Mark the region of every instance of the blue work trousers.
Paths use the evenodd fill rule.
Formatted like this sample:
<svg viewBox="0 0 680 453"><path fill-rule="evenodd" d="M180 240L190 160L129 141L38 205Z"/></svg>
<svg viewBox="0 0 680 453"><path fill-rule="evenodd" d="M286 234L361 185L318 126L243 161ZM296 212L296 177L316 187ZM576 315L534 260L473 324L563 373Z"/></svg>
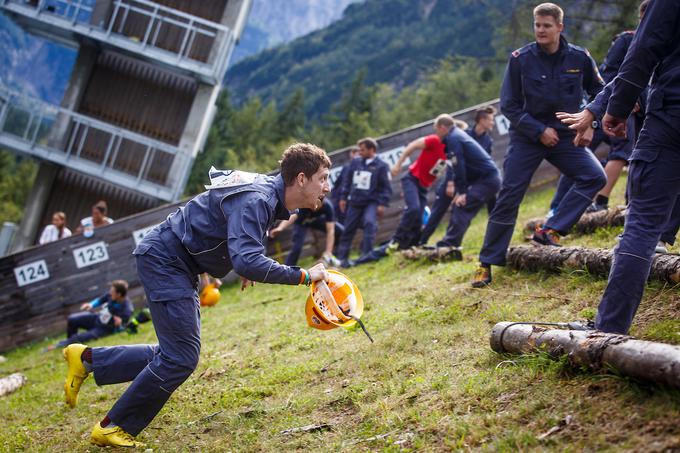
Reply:
<svg viewBox="0 0 680 453"><path fill-rule="evenodd" d="M168 230L159 233L154 229L145 240L153 246L136 257L138 274L145 290L154 327L158 341L158 345L137 345L93 348L92 372L98 386L133 381L108 413L109 419L134 437L151 422L175 390L191 375L198 363L200 351L200 308L196 290L198 273L191 263L191 259L177 238Z"/></svg>
<svg viewBox="0 0 680 453"><path fill-rule="evenodd" d="M77 312L69 316L67 320L67 338L58 343L59 348L70 344L77 343L83 343L109 335L115 332L113 328L101 323L98 314L90 312ZM83 332L78 332L80 328L86 330Z"/></svg>
<svg viewBox="0 0 680 453"><path fill-rule="evenodd" d="M401 180L404 200L406 205L399 224L393 237L394 241L398 243L400 249L405 249L418 244L421 235L423 214L427 203L427 188L422 186L416 177L409 172Z"/></svg>
<svg viewBox="0 0 680 453"><path fill-rule="evenodd" d="M606 183L606 176L600 164L592 153L581 147L574 147L571 136L561 138L556 146L549 148L541 144L511 138L511 142L504 163L504 177L495 207L490 216L485 235L484 242L480 255L480 262L489 265L505 265L507 249L511 240L520 204L528 188L534 173L544 158L564 174L573 179L574 183L558 206L554 215L546 224L546 228L553 229L565 235L579 219L584 211L591 203L594 196Z"/></svg>
<svg viewBox="0 0 680 453"><path fill-rule="evenodd" d="M306 235L309 228L326 233L326 221L322 218L317 218L315 220L301 224L294 224L291 249L286 259L285 264L289 266L296 266L303 248ZM335 242L337 244L341 237L345 227L339 223L335 221Z"/></svg>
<svg viewBox="0 0 680 453"><path fill-rule="evenodd" d="M437 228L444 217L453 199L446 194L447 180L443 179L437 187L436 192L436 197L432 206L430 216L427 223L423 229L420 236L419 245L426 245L431 236Z"/></svg>
<svg viewBox="0 0 680 453"><path fill-rule="evenodd" d="M670 217L664 228L664 231L659 239L667 244L674 245L678 231L680 228L680 197L678 197L674 206Z"/></svg>
<svg viewBox="0 0 680 453"><path fill-rule="evenodd" d="M466 201L465 206L457 206L453 204L449 223L445 235L437 244L438 247L447 246L460 247L464 235L468 229L472 220L477 214L490 200L494 198L501 185L501 179L496 173L488 177L480 179L467 188Z"/></svg>
<svg viewBox="0 0 680 453"><path fill-rule="evenodd" d="M662 122L655 117L647 115L644 128L636 147L643 151L632 159L629 171L628 182L629 203L623 235L615 249L608 283L598 309L596 320L596 328L605 332L627 334L642 297L645 284L649 275L655 248L668 223L672 211L677 202L680 191L680 132L668 130L667 123Z"/></svg>
<svg viewBox="0 0 680 453"><path fill-rule="evenodd" d="M371 251L374 243L377 232L377 211L378 203L375 202L365 205L358 206L348 203L344 226L345 230L340 240L337 251L337 258L342 261L348 259L353 239L357 229L360 227L363 229L363 237L360 250L362 255Z"/></svg>

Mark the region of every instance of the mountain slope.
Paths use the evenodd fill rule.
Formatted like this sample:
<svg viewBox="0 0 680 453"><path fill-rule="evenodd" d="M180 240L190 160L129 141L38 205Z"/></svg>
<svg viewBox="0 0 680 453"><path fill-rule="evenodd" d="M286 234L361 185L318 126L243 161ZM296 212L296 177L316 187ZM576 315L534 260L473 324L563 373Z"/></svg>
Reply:
<svg viewBox="0 0 680 453"><path fill-rule="evenodd" d="M233 66L227 74L226 84L236 101L254 96L281 101L301 85L306 89L306 112L314 117L328 111L329 106L338 99L342 90L360 69L366 68L366 84L388 82L399 86L411 84L421 73L449 55L488 57L494 55L494 50L483 30L491 30L492 24L486 8L481 8L477 2L466 0L369 0L364 3L349 5L341 19L327 27L273 49L264 51Z"/></svg>

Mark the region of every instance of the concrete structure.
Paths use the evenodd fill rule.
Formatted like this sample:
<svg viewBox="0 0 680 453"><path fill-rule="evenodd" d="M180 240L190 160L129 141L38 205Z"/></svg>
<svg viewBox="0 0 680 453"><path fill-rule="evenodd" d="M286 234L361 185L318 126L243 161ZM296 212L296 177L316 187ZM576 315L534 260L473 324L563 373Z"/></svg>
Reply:
<svg viewBox="0 0 680 453"><path fill-rule="evenodd" d="M65 211L73 230L79 219L88 215L93 204L100 199L108 201L110 217L117 218L154 207L161 202L177 201L183 192L194 158L204 144L215 110L215 104L232 50L244 27L252 0L213 0L209 2L185 0L0 0L0 8L30 33L78 48L78 56L60 107L49 105L0 86L0 146L38 159L42 162L27 204L23 222L14 241L13 250L20 250L34 243L42 225L48 223L53 211Z"/></svg>

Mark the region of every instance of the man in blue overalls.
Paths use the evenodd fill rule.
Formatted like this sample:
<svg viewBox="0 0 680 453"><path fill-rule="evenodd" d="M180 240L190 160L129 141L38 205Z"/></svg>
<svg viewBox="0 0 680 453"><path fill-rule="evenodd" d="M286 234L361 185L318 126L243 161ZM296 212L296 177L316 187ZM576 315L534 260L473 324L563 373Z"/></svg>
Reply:
<svg viewBox="0 0 680 453"><path fill-rule="evenodd" d="M291 266L297 265L298 260L303 249L305 239L308 229L312 229L326 234L326 246L322 257L325 263L332 266L340 266L339 262L333 254L334 245L341 236L344 230L344 226L335 220L335 215L332 202L325 198L322 205L318 210L300 209L295 213L291 214L290 219L283 221L269 232L269 237L273 239L292 224L294 225L293 229L291 249L286 259L285 264Z"/></svg>
<svg viewBox="0 0 680 453"><path fill-rule="evenodd" d="M629 204L623 235L615 251L608 283L598 309L596 328L605 332L626 334L641 300L655 248L663 231L667 227L671 212L680 194L680 104L680 3L676 0L651 0L618 74L612 83L612 92L602 124L605 133L619 137L626 136L626 120L643 90L650 83L645 120L631 157L628 186Z"/></svg>
<svg viewBox="0 0 680 453"><path fill-rule="evenodd" d="M372 250L376 235L378 218L383 215L392 194L389 172L389 165L377 156L377 142L371 138L365 138L358 142L360 157L353 159L348 172L342 182L341 195L339 206L341 212L346 212L345 223L345 230L340 240L337 251L337 257L345 266L349 265L348 260L351 244L357 229L361 226L363 230L363 238L361 246L361 255L366 254Z"/></svg>
<svg viewBox="0 0 680 453"><path fill-rule="evenodd" d="M534 29L536 41L512 52L501 89L501 111L510 121L510 145L504 162L503 181L496 205L490 216L480 257L480 266L472 283L473 287L483 287L491 282L491 265L505 265L507 249L511 240L520 203L539 164L545 159L576 181L558 207L554 216L534 233L533 240L540 245L559 246L559 237L568 233L592 201L593 196L607 183L604 171L592 153L573 144L574 133L556 118L555 112L578 112L584 91L594 97L602 88L603 84L594 62L586 50L568 43L561 35L563 28L563 12L556 4L544 3L534 8Z"/></svg>
<svg viewBox="0 0 680 453"><path fill-rule="evenodd" d="M335 215L337 222L344 225L346 211L342 212L339 207L341 196L342 182L347 176L350 170L351 162L359 155L359 149L357 146L353 146L347 151L349 160L343 165L337 178L334 182L334 185L329 197L332 201Z"/></svg>
<svg viewBox="0 0 680 453"><path fill-rule="evenodd" d="M197 276L204 272L221 277L233 269L242 278L242 289L253 282L298 285L329 278L322 263L308 270L279 264L265 255L264 238L275 220L288 219L290 210L301 208L317 209L329 191L328 179L330 160L323 150L311 144L293 144L285 151L280 164L282 173L273 177L244 172L211 170L211 184L207 191L193 198L145 236L134 251L139 276L145 290L159 344L92 348L74 343L63 350L68 366L68 372L65 384L66 401L72 408L76 405L79 388L90 372L99 386L133 381L102 421L95 424L90 440L97 445L134 447L142 445L134 439L154 418L174 391L191 375L198 363L200 350L200 309L197 294Z"/></svg>
<svg viewBox="0 0 680 453"><path fill-rule="evenodd" d="M460 129L454 127L444 139L445 145L452 164L450 170L453 174L455 188L456 192L449 222L445 236L437 243L437 247L453 247L460 248L464 236L472 220L479 210L493 198L499 190L501 183L500 173L487 151L482 148L474 139Z"/></svg>
<svg viewBox="0 0 680 453"><path fill-rule="evenodd" d="M608 137L599 127L595 131L591 143L583 143L579 146L589 146L593 153L603 141L609 144L610 150L606 158L605 171L607 178L607 184L598 193L592 205L588 208L586 212L594 212L607 209L610 195L623 169L627 164L644 117L644 100L647 96L643 94L639 102L640 110L628 118L627 129L632 132L625 138ZM624 31L616 36L609 49L604 61L600 67L600 72L605 83L610 83L616 76L634 36L635 31ZM559 181L558 187L552 200L548 217L552 216L556 208L561 200L573 184L573 180L562 175ZM599 106L603 109L601 113L595 110L592 103L586 108L595 114L590 123L598 125L606 108L607 95ZM649 1L645 0L639 6L639 19L643 17Z"/></svg>
<svg viewBox="0 0 680 453"><path fill-rule="evenodd" d="M494 118L497 112L493 106L486 106L486 107L478 109L475 114L474 124L465 131L472 138L487 152L489 156L492 156L493 140L490 134L493 129L495 123ZM496 194L493 195L486 204L488 213L490 214L495 206L496 198Z"/></svg>

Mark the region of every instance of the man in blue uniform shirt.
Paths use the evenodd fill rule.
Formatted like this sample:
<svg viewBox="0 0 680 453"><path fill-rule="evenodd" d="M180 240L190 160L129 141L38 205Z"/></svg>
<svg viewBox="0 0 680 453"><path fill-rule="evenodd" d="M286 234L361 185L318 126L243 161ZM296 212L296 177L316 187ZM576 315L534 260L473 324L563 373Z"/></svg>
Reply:
<svg viewBox="0 0 680 453"><path fill-rule="evenodd" d="M466 130L467 134L471 137L492 157L493 140L490 135L495 123L494 122L494 118L497 112L493 106L487 106L476 111L474 125L467 129ZM487 201L487 211L490 214L495 206L496 194Z"/></svg>
<svg viewBox="0 0 680 453"><path fill-rule="evenodd" d="M347 151L348 155L348 161L343 165L337 178L334 182L334 185L329 197L332 200L336 221L344 225L346 211L341 213L339 206L341 198L342 182L347 176L347 175L350 170L351 162L359 155L359 149L357 146L353 146Z"/></svg>
<svg viewBox="0 0 680 453"><path fill-rule="evenodd" d="M592 201L593 196L606 184L606 178L601 166L591 153L573 144L574 133L556 118L555 113L561 111L574 113L578 111L585 91L593 97L602 89L603 83L594 62L586 50L568 43L561 35L563 28L563 11L553 3L544 3L534 8L534 29L536 41L513 52L508 63L501 91L501 111L510 121L510 144L504 164L503 181L496 205L490 216L480 257L480 266L472 283L473 287L483 287L491 282L491 265L505 265L507 251L513 232L520 203L539 164L545 159L576 181L545 226L536 230L533 240L540 245L559 246L559 237L568 233Z"/></svg>
<svg viewBox="0 0 680 453"><path fill-rule="evenodd" d="M676 0L651 0L618 74L612 83L612 92L602 124L604 132L620 138L631 132L626 130L627 119L644 89L650 83L645 120L632 154L629 173L629 204L623 236L615 250L608 283L598 309L596 328L605 332L627 334L640 302L650 270L655 247L668 223L673 208L680 194L680 83L680 3Z"/></svg>
<svg viewBox="0 0 680 453"><path fill-rule="evenodd" d="M346 212L345 222L344 224L345 230L340 240L337 251L337 257L343 264L347 265L352 241L356 232L359 227L363 228L363 237L361 247L361 255L366 254L372 250L376 235L378 218L383 215L392 194L389 172L389 165L376 156L378 144L373 138L365 138L358 142L360 157L353 159L348 172L342 182L341 195L339 206L341 212Z"/></svg>
<svg viewBox="0 0 680 453"><path fill-rule="evenodd" d="M326 234L326 246L322 257L325 263L332 266L339 266L340 264L333 254L334 245L341 236L344 229L343 225L335 221L335 215L332 203L329 199L324 199L322 206L318 210L300 209L291 215L288 220L284 220L269 232L269 237L276 238L280 233L293 224L292 244L291 249L286 259L285 264L291 266L296 265L301 254L308 229L312 229Z"/></svg>
<svg viewBox="0 0 680 453"><path fill-rule="evenodd" d="M453 175L454 186L456 191L450 219L445 236L437 243L437 247L460 247L464 236L472 220L477 213L489 200L493 198L500 188L501 180L498 169L488 153L471 137L460 129L454 127L444 139L446 145L447 153L450 157L452 165L449 170Z"/></svg>
<svg viewBox="0 0 680 453"><path fill-rule="evenodd" d="M141 445L133 438L150 423L171 395L193 372L198 362L200 350L200 309L197 293L197 275L206 272L218 278L233 270L242 278L242 290L253 281L295 285L329 278L322 263L308 270L282 265L265 255L264 237L275 221L289 218L289 211L300 208L318 209L329 190L328 179L330 160L323 150L311 144L293 144L283 154L280 174L273 177L244 172L211 170L211 184L206 191L189 201L146 235L134 251L138 272L146 293L159 344L92 348L74 343L63 350L69 368L65 385L66 400L70 407L75 407L81 384L91 371L98 386L133 381L101 422L95 423L90 440L97 445L135 447Z"/></svg>

